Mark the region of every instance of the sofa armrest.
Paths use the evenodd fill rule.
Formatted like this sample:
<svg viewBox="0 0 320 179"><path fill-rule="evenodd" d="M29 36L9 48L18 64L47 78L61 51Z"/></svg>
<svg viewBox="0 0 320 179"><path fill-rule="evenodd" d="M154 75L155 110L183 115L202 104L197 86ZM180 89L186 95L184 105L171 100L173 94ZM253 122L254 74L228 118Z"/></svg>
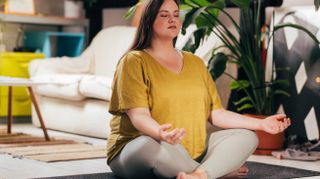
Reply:
<svg viewBox="0 0 320 179"><path fill-rule="evenodd" d="M29 67L29 73L31 77L34 76L41 74L67 74L71 73L72 74L87 73L91 73L91 67L90 60L79 57L72 58L68 57L63 57L59 58L53 58L42 60L34 60L30 62Z"/></svg>

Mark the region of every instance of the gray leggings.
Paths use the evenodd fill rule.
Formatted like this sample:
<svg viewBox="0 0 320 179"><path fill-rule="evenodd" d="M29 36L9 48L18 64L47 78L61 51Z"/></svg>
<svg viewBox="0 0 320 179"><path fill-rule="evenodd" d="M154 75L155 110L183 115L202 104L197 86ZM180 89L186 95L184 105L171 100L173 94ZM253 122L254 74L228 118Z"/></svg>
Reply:
<svg viewBox="0 0 320 179"><path fill-rule="evenodd" d="M181 171L189 173L198 168L204 169L207 173L209 179L218 178L236 170L241 167L256 148L258 141L256 134L252 131L244 129L228 129L212 133L208 141L206 152L199 158L195 160L192 159L182 145L173 145L163 142L159 142L148 136L141 136L128 143L119 154L110 162L109 166L115 174L123 178L134 179L139 179L148 178L152 179L157 178L174 178Z"/></svg>

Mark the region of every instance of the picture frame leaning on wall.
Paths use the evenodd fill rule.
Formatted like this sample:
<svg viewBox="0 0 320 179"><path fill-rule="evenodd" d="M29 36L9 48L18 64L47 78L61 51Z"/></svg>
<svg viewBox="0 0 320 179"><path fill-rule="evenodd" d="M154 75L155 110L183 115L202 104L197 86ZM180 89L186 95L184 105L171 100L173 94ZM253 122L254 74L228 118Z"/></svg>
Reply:
<svg viewBox="0 0 320 179"><path fill-rule="evenodd" d="M35 9L34 0L6 0L5 3L5 13L16 14L34 15L35 13Z"/></svg>

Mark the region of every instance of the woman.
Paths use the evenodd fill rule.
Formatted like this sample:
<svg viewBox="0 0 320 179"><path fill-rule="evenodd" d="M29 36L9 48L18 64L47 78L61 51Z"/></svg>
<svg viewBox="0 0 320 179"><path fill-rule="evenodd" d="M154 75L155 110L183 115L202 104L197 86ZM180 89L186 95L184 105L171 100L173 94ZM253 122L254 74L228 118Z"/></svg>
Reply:
<svg viewBox="0 0 320 179"><path fill-rule="evenodd" d="M201 59L191 53L178 51L174 46L173 42L179 33L181 26L181 21L179 17L179 9L176 0L150 0L146 7L138 28L136 38L130 51L120 60L114 77L113 90L109 112L115 115L111 122L111 134L108 140L108 163L113 172L117 175L124 178L175 178L181 179L190 178L209 179L225 176L229 173L236 171L241 175L240 168L255 149L258 141L256 135L250 130L262 130L274 134L282 131L290 125L290 120L284 115L275 115L262 120L243 116L223 109L214 83ZM206 142L206 130L205 125L208 119L215 126L227 129L211 134ZM247 173L246 169L242 169L242 174Z"/></svg>

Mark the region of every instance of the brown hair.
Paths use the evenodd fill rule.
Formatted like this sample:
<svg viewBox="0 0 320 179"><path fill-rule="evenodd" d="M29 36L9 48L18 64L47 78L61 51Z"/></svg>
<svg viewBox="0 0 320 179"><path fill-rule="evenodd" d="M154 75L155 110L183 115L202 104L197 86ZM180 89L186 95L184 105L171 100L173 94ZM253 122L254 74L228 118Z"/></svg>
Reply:
<svg viewBox="0 0 320 179"><path fill-rule="evenodd" d="M142 50L151 46L151 42L153 35L153 25L162 4L163 4L164 0L149 0L149 1L145 8L141 18L140 21L133 44L130 50ZM178 6L180 5L179 4L177 0L173 0L177 5ZM173 44L176 40L176 37L173 41Z"/></svg>

